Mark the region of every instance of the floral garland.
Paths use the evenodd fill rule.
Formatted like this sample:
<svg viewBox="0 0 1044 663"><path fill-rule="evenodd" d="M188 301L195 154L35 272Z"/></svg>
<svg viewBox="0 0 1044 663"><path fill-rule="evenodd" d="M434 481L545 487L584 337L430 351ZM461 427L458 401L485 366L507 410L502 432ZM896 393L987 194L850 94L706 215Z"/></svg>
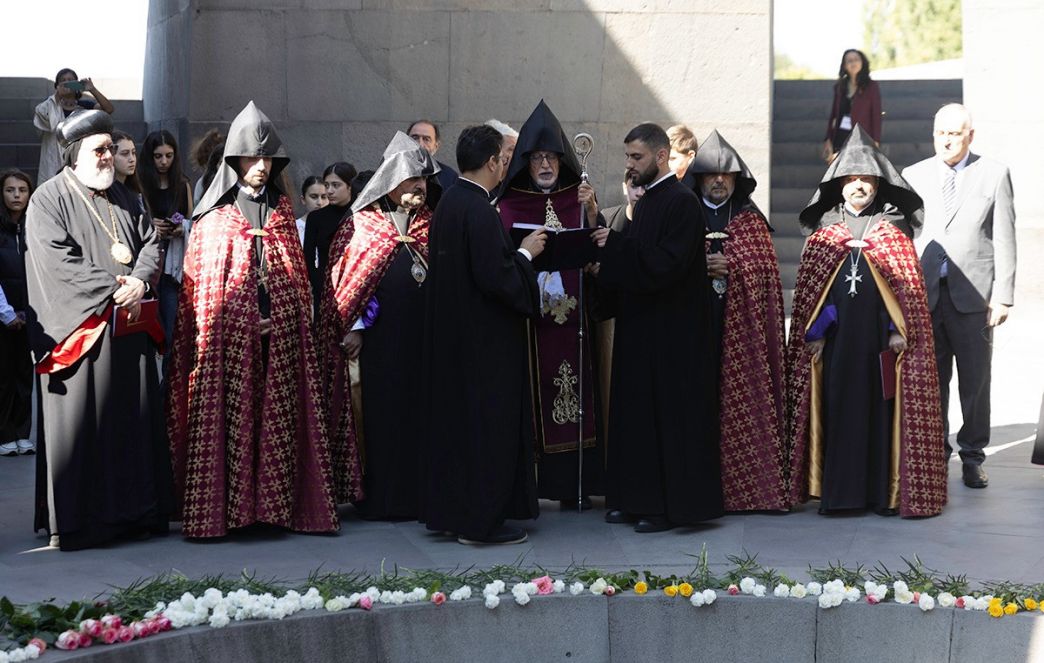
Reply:
<svg viewBox="0 0 1044 663"><path fill-rule="evenodd" d="M211 586L197 594L187 590L171 601L157 601L150 610L126 609L141 618L129 621L109 610L111 603L71 604L63 608L50 604L34 604L20 608L0 597L0 634L22 645L0 652L0 663L35 660L51 645L62 650L123 643L171 630L204 625L220 629L235 621L281 619L307 609L337 612L349 609L371 610L378 604L392 606L429 602L435 606L470 600L480 584L483 603L487 609L496 609L507 592L518 606L527 606L534 597L569 592L573 597L584 593L610 597L628 589L640 597L658 588L668 598L681 597L697 608L713 605L721 587L727 595L803 599L814 596L821 610L863 600L873 606L891 599L895 604L916 606L923 612L944 608L986 612L995 619L1025 611L1044 611L1044 603L1035 592L1044 586L1025 587L1002 583L994 586L995 592L958 595L939 586L968 588L962 575L941 581L929 573L917 559L900 580L880 566L876 578L890 578L891 582L866 579L863 569L849 570L839 565L823 569L810 569L810 575L824 579L801 583L756 565L753 557L729 557L736 567L721 579L710 575L705 550L691 575L662 577L647 571L612 574L595 570L569 569L558 579L540 569L537 576L518 566L499 566L467 577L430 571L415 572L407 578L383 573L362 591L339 593L335 587L362 586L363 575L314 574L309 578L324 589L311 585L303 594L291 588L278 596L274 588L244 575L246 585L269 589L255 592L243 587L225 590ZM427 587L407 584L412 580L432 580ZM827 572L836 572L837 577L825 580ZM455 587L448 593L442 589L443 584ZM118 595L109 600L121 606Z"/></svg>

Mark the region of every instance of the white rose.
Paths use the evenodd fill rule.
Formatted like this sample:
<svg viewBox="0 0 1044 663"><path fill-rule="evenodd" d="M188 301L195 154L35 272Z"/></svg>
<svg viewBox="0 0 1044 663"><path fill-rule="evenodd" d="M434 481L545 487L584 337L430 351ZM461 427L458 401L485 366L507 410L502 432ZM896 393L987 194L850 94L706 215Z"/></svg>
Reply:
<svg viewBox="0 0 1044 663"><path fill-rule="evenodd" d="M774 592L774 596L782 598L790 596L790 587L785 584L781 583L775 587Z"/></svg>
<svg viewBox="0 0 1044 663"><path fill-rule="evenodd" d="M799 583L797 583L790 588L790 593L791 597L798 598L803 598L807 595L807 591L805 586Z"/></svg>
<svg viewBox="0 0 1044 663"><path fill-rule="evenodd" d="M845 589L844 596L845 600L852 602L858 601L860 597L860 590L856 587L850 587Z"/></svg>
<svg viewBox="0 0 1044 663"><path fill-rule="evenodd" d="M893 583L892 589L894 594L904 593L909 591L908 585L902 580L898 580Z"/></svg>
<svg viewBox="0 0 1044 663"><path fill-rule="evenodd" d="M12 650L8 653L9 661L12 663L23 663L26 659L26 654L21 648Z"/></svg>
<svg viewBox="0 0 1044 663"><path fill-rule="evenodd" d="M904 604L910 604L913 600L913 593L908 590L904 591L895 591L894 598L897 603Z"/></svg>
<svg viewBox="0 0 1044 663"><path fill-rule="evenodd" d="M764 597L766 593L766 587L758 583L753 589L752 594L756 597Z"/></svg>
<svg viewBox="0 0 1044 663"><path fill-rule="evenodd" d="M227 613L222 612L216 613L209 618L209 625L214 628L222 628L228 625L230 620Z"/></svg>
<svg viewBox="0 0 1044 663"><path fill-rule="evenodd" d="M705 600L702 592L694 592L691 596L689 600L691 604L695 607L700 607L705 604Z"/></svg>
<svg viewBox="0 0 1044 663"><path fill-rule="evenodd" d="M740 581L739 586L741 590L744 594L750 594L754 591L756 584L755 580L749 577L745 577Z"/></svg>
<svg viewBox="0 0 1044 663"><path fill-rule="evenodd" d="M574 596L578 595L584 591L584 584L578 581L573 583L570 587L570 593Z"/></svg>
<svg viewBox="0 0 1044 663"><path fill-rule="evenodd" d="M928 611L934 609L935 605L935 601L931 595L926 592L922 592L919 597L918 605L922 611Z"/></svg>
<svg viewBox="0 0 1044 663"><path fill-rule="evenodd" d="M937 599L938 605L945 608L949 608L954 606L956 602L956 598L952 594L948 592L943 592L938 595Z"/></svg>
<svg viewBox="0 0 1044 663"><path fill-rule="evenodd" d="M603 594L607 586L607 582L602 578L598 578L590 587L590 591L592 594L599 595Z"/></svg>
<svg viewBox="0 0 1044 663"><path fill-rule="evenodd" d="M500 603L500 599L498 595L494 594L487 594L485 597L485 607L489 609L493 609L497 607Z"/></svg>
<svg viewBox="0 0 1044 663"><path fill-rule="evenodd" d="M807 592L813 596L817 596L821 594L823 589L821 584L815 581L812 581L806 585Z"/></svg>
<svg viewBox="0 0 1044 663"><path fill-rule="evenodd" d="M717 597L716 592L712 589L704 589L703 594L705 605L710 605L715 601Z"/></svg>
<svg viewBox="0 0 1044 663"><path fill-rule="evenodd" d="M325 604L325 609L330 612L335 612L343 610L345 607L345 602L341 596L329 599Z"/></svg>
<svg viewBox="0 0 1044 663"><path fill-rule="evenodd" d="M529 603L531 599L529 594L524 591L518 592L513 592L515 601L518 605L523 606Z"/></svg>
<svg viewBox="0 0 1044 663"><path fill-rule="evenodd" d="M553 589L554 593L562 593L565 589L565 582L559 579L554 581L553 585Z"/></svg>

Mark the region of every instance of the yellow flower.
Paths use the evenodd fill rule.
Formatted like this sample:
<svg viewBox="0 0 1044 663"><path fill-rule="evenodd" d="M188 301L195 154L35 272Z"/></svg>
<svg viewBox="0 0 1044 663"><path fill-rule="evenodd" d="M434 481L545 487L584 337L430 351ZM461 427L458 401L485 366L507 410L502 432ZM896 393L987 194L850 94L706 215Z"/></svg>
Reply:
<svg viewBox="0 0 1044 663"><path fill-rule="evenodd" d="M669 597L673 597L677 595L678 591L678 587L675 585L670 585L665 587L663 591Z"/></svg>
<svg viewBox="0 0 1044 663"><path fill-rule="evenodd" d="M990 599L989 604L991 607L997 605L995 606L1001 607L1002 605L1001 600L999 597L995 597Z"/></svg>
<svg viewBox="0 0 1044 663"><path fill-rule="evenodd" d="M1031 598L1026 598L1023 602L1025 609L1031 611L1038 609L1038 603L1035 599Z"/></svg>
<svg viewBox="0 0 1044 663"><path fill-rule="evenodd" d="M1006 615L1014 615L1018 610L1018 605L1013 602L1009 602L1004 606L1003 610Z"/></svg>
<svg viewBox="0 0 1044 663"><path fill-rule="evenodd" d="M648 584L643 581L638 581L634 586L634 590L635 594L644 595L648 590Z"/></svg>
<svg viewBox="0 0 1044 663"><path fill-rule="evenodd" d="M988 611L991 617L999 618L1003 616L1004 612L999 603L995 604L991 601L991 602L988 608Z"/></svg>
<svg viewBox="0 0 1044 663"><path fill-rule="evenodd" d="M679 592L682 596L687 598L691 596L693 592L693 586L686 582L684 582L678 587Z"/></svg>

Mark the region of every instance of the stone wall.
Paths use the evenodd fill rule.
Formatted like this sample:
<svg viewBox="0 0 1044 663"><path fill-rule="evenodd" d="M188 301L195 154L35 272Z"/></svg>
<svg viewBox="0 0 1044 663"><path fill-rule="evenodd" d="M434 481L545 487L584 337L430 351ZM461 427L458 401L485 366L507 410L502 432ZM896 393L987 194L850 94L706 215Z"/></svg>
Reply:
<svg viewBox="0 0 1044 663"><path fill-rule="evenodd" d="M532 0L151 0L144 87L145 117L151 128L167 127L189 142L211 126L225 126L251 98L274 120L293 160L291 172L297 181L335 160L347 159L361 169L374 167L394 131L423 116L440 123L445 137L438 157L453 166L455 138L463 127L494 117L518 127L543 97L570 132L589 131L597 143L588 168L605 204L618 203L623 168L622 137L639 121L686 122L701 139L715 127L739 150L759 180L757 203L768 210L771 103L771 2L763 0Z"/></svg>
<svg viewBox="0 0 1044 663"><path fill-rule="evenodd" d="M973 151L998 160L1009 166L1012 173L1018 226L1044 227L1044 198L1037 193L1044 178L1044 162L1037 151L1037 142L1044 133L1044 92L1031 73L1038 62L1044 60L1044 41L1040 37L1040 30L1044 25L1044 4L1036 0L963 0L963 20L965 73L964 82L965 103L972 111L976 133L972 147Z"/></svg>

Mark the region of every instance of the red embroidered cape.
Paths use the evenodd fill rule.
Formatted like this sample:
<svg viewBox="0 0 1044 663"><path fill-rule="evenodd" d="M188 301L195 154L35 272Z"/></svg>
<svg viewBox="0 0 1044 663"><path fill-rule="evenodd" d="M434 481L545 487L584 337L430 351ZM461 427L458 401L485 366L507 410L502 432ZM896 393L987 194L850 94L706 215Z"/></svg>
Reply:
<svg viewBox="0 0 1044 663"><path fill-rule="evenodd" d="M725 306L719 386L722 484L726 511L760 510L784 510L789 508L786 487L786 453L783 441L783 387L784 313L781 283L776 255L766 222L760 213L749 208L732 218L724 229L729 235L723 250L728 262L728 292Z"/></svg>
<svg viewBox="0 0 1044 663"><path fill-rule="evenodd" d="M387 271L400 245L407 244L427 261L431 211L425 206L421 207L411 220L406 236L414 241L402 240L393 222L375 205L354 214L349 222L342 224L331 243L329 276L321 305L319 339L328 418L331 434L330 442L334 473L335 497L339 503L362 500L363 496L359 436L351 401L351 393L347 359L340 346L342 340L365 309Z"/></svg>
<svg viewBox="0 0 1044 663"><path fill-rule="evenodd" d="M310 325L311 297L294 216L288 198L283 196L263 229L268 234L262 238L267 266L267 287L271 300L272 330L268 338L268 363L264 363L259 329L258 274L251 266L254 244L247 221L233 205L226 205L209 212L194 224L185 256L185 266L168 380L168 431L172 455L178 515L186 537L224 536L227 530L260 521L299 531L320 532L337 531L339 524L331 489L330 460L323 417L317 398L319 383Z"/></svg>
<svg viewBox="0 0 1044 663"><path fill-rule="evenodd" d="M940 397L930 314L927 304L923 273L912 241L890 222L878 222L866 239L869 245L862 253L885 281L898 303L906 330L907 350L900 355L897 367L897 388L900 514L904 517L928 516L940 513L947 500ZM808 499L809 445L811 391L811 360L805 352L804 335L809 322L826 290L830 288L839 266L851 254L846 242L853 238L845 224L833 224L820 229L811 235L802 254L797 279L786 361L786 389L787 437L790 450L790 498L793 504Z"/></svg>

